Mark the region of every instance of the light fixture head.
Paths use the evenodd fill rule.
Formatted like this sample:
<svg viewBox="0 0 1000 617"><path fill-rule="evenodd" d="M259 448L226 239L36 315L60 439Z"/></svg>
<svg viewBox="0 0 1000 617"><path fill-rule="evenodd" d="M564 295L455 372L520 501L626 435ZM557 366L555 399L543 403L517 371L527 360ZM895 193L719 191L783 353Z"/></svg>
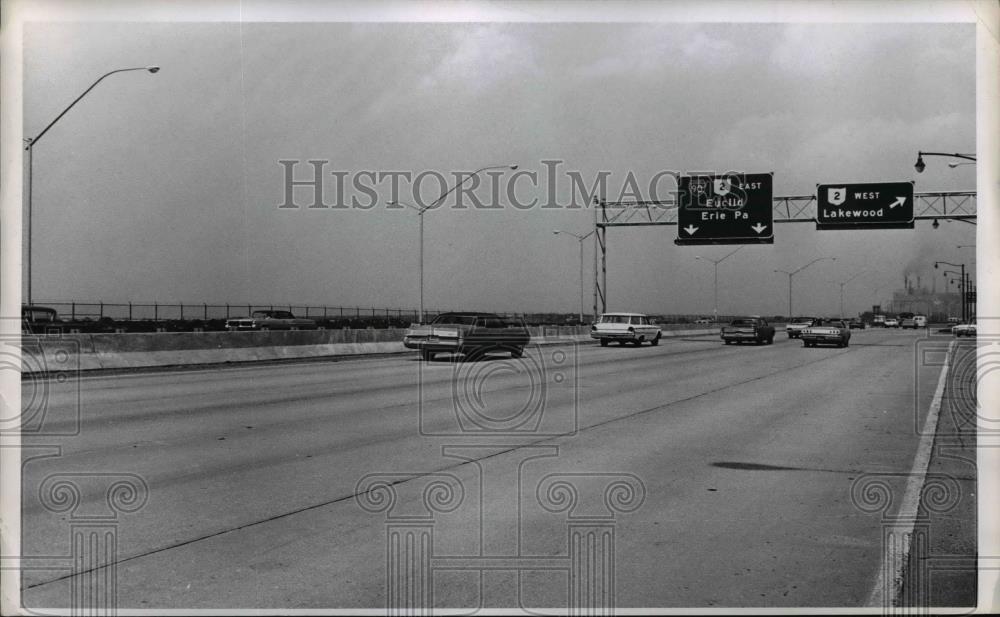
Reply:
<svg viewBox="0 0 1000 617"><path fill-rule="evenodd" d="M155 66L150 66L146 67L146 70L153 74L157 73L160 69L160 68L161 67L153 65Z"/></svg>
<svg viewBox="0 0 1000 617"><path fill-rule="evenodd" d="M926 167L924 162L922 158L922 154L918 154L918 158L914 166L917 173L922 173Z"/></svg>

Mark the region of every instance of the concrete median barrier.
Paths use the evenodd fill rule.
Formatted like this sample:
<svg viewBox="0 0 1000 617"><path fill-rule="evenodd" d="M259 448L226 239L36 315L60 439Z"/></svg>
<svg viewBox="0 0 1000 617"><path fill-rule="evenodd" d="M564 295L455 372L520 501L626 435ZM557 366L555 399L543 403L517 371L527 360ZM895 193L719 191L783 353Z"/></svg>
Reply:
<svg viewBox="0 0 1000 617"><path fill-rule="evenodd" d="M402 341L406 329L344 329L339 330L285 331L80 334L25 336L33 344L24 346L24 353L41 354L35 362L23 362L23 372L29 372L64 365L67 351L74 356L73 368L83 371L268 361L275 360L415 352L404 347ZM533 343L542 345L597 342L589 337L589 326L544 326L529 328ZM678 325L669 325L662 328L662 338L717 335L719 329Z"/></svg>

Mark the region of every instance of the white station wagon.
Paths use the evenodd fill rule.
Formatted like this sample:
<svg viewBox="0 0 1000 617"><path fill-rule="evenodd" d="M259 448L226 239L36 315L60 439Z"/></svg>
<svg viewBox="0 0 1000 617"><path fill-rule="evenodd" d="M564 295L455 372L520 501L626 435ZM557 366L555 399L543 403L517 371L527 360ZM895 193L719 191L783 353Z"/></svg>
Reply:
<svg viewBox="0 0 1000 617"><path fill-rule="evenodd" d="M654 346L658 345L661 337L661 330L659 325L652 323L648 316L638 313L603 313L591 329L590 336L600 341L601 346L607 346L611 340L617 341L623 346L627 341L637 346L644 342L648 342Z"/></svg>

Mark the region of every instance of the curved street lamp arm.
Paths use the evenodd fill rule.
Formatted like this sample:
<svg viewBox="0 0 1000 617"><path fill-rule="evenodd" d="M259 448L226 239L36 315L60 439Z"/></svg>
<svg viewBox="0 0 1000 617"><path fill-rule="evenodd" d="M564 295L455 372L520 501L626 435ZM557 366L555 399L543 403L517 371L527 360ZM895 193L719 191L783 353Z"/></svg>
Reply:
<svg viewBox="0 0 1000 617"><path fill-rule="evenodd" d="M824 257L820 257L799 268L791 273L789 273L793 275L818 262L824 260L834 260L837 258Z"/></svg>
<svg viewBox="0 0 1000 617"><path fill-rule="evenodd" d="M841 283L843 285L845 285L861 275L866 273L869 271L866 269L862 269L862 270L858 272L852 276Z"/></svg>
<svg viewBox="0 0 1000 617"><path fill-rule="evenodd" d="M498 165L483 167L472 172L443 193L433 202L421 209L424 211L435 207L442 202L447 196L458 188L462 186L469 180L484 171L496 169L516 169L518 165Z"/></svg>
<svg viewBox="0 0 1000 617"><path fill-rule="evenodd" d="M580 235L575 233L563 230L553 230L553 234L566 234L572 236L580 241L582 241L593 234L594 232L593 230L584 235Z"/></svg>
<svg viewBox="0 0 1000 617"><path fill-rule="evenodd" d="M926 152L925 152L919 150L918 157L926 155L931 156L943 156L959 158L968 160L973 161L977 161L976 157L973 155L957 153Z"/></svg>
<svg viewBox="0 0 1000 617"><path fill-rule="evenodd" d="M723 261L745 247L747 245L742 245L737 248L718 260L719 261L715 263L719 263Z"/></svg>
<svg viewBox="0 0 1000 617"><path fill-rule="evenodd" d="M104 79L113 74L126 71L147 70L154 74L160 67L133 67L129 68L117 69L104 74L74 100L40 132L34 138L26 138L26 147L33 147L48 131L53 125L57 122L73 107Z"/></svg>

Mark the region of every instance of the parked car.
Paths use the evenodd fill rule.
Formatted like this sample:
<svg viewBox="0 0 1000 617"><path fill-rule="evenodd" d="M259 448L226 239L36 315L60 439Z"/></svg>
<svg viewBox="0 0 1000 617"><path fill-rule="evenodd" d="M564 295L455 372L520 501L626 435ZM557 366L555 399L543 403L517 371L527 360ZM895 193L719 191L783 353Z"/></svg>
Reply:
<svg viewBox="0 0 1000 617"><path fill-rule="evenodd" d="M947 323L952 324L957 324L961 323L961 319L958 317L948 317L947 319Z"/></svg>
<svg viewBox="0 0 1000 617"><path fill-rule="evenodd" d="M926 328L928 325L928 320L926 316L917 314L913 317L915 324L917 328Z"/></svg>
<svg viewBox="0 0 1000 617"><path fill-rule="evenodd" d="M952 327L952 332L954 336L959 337L963 336L972 337L977 337L977 325L975 321L970 321L962 324L957 324Z"/></svg>
<svg viewBox="0 0 1000 617"><path fill-rule="evenodd" d="M265 330L293 330L316 329L316 322L311 319L295 317L290 311L282 310L259 310L253 312L249 317L235 318L226 320L226 329L232 331Z"/></svg>
<svg viewBox="0 0 1000 617"><path fill-rule="evenodd" d="M58 317L57 311L53 308L36 305L21 305L21 327L22 333L29 334L63 333L68 331L67 324L63 323Z"/></svg>
<svg viewBox="0 0 1000 617"><path fill-rule="evenodd" d="M493 313L469 312L452 312L439 315L429 324L412 325L405 333L403 343L406 348L419 350L424 361L431 361L436 353L445 352L462 354L467 357L477 356L493 350L509 351L512 358L521 358L525 346L530 342L530 335L523 321L506 320Z"/></svg>
<svg viewBox="0 0 1000 617"><path fill-rule="evenodd" d="M898 320L894 318L887 318L884 322L884 326L887 328L898 328L900 324Z"/></svg>
<svg viewBox="0 0 1000 617"><path fill-rule="evenodd" d="M917 329L917 326L915 318L905 318L899 321L899 329Z"/></svg>
<svg viewBox="0 0 1000 617"><path fill-rule="evenodd" d="M712 324L713 320L709 318L700 318L696 320L693 322L700 325L703 324Z"/></svg>
<svg viewBox="0 0 1000 617"><path fill-rule="evenodd" d="M866 329L867 326L865 322L860 319L852 319L848 324L849 329Z"/></svg>
<svg viewBox="0 0 1000 617"><path fill-rule="evenodd" d="M740 344L744 342L753 342L757 344L772 344L775 333L774 327L768 324L766 320L759 316L749 316L735 319L727 326L722 327L720 335L726 345L735 343Z"/></svg>
<svg viewBox="0 0 1000 617"><path fill-rule="evenodd" d="M604 313L591 328L590 337L599 340L601 346L606 346L612 341L617 341L621 346L628 342L637 346L647 341L653 346L658 345L661 337L661 329L659 325L652 322L647 315L639 313Z"/></svg>
<svg viewBox="0 0 1000 617"><path fill-rule="evenodd" d="M850 328L841 320L817 320L813 325L803 330L801 336L805 347L813 347L822 344L833 344L839 347L848 347L851 334Z"/></svg>
<svg viewBox="0 0 1000 617"><path fill-rule="evenodd" d="M815 320L815 318L809 317L794 317L786 326L786 333L789 338L798 338L802 330L810 326Z"/></svg>

